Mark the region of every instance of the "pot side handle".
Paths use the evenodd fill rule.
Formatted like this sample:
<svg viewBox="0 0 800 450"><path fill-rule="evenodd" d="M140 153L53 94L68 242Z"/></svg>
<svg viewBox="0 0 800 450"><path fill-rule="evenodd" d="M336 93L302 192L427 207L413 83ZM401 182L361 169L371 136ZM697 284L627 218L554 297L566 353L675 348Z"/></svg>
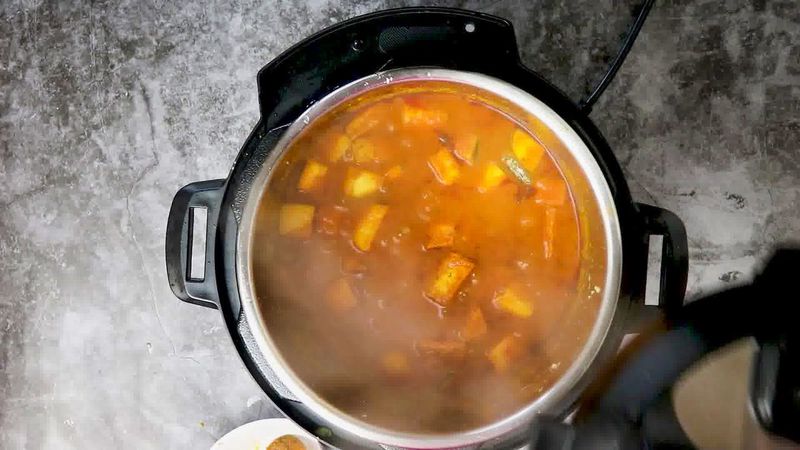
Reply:
<svg viewBox="0 0 800 450"><path fill-rule="evenodd" d="M222 196L224 190L225 180L210 180L192 183L181 188L175 196L169 211L166 235L166 266L169 283L174 294L182 301L219 310L219 299L216 282L214 250L217 223ZM204 272L201 278L192 277L191 270L192 251L194 230L194 210L199 208L207 211L207 224L205 232L205 250Z"/></svg>
<svg viewBox="0 0 800 450"><path fill-rule="evenodd" d="M637 203L636 207L639 211L644 229L645 249L649 242L650 236L657 235L663 236L659 294L657 307L662 310L669 320L683 307L688 275L688 249L686 229L680 218L672 212L652 205Z"/></svg>

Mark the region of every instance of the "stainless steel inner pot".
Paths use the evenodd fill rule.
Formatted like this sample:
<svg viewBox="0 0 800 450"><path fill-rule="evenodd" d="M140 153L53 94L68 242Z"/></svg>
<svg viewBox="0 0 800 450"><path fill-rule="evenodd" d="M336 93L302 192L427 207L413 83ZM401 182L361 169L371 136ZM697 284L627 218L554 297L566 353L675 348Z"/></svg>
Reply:
<svg viewBox="0 0 800 450"><path fill-rule="evenodd" d="M431 68L413 68L383 72L354 81L334 91L312 106L289 127L269 155L256 177L245 205L236 246L236 266L239 292L243 311L259 349L283 386L296 398L330 424L346 432L387 447L422 449L445 448L470 448L485 443L503 447L527 429L535 415L542 413L561 414L573 404L580 389L584 386L609 332L618 303L622 263L622 249L619 219L609 186L597 162L584 142L565 120L544 103L528 93L501 80L477 73ZM478 100L485 102L527 128L543 142L567 179L578 209L581 234L581 264L579 294L587 303L596 302L597 318L571 366L555 384L534 401L515 413L483 427L458 433L429 435L401 433L371 425L348 415L323 400L296 376L274 344L260 312L254 288L254 276L251 260L256 213L275 166L280 161L289 145L313 121L336 106L374 90L388 86L402 87L403 83L429 81L465 89ZM587 227L589 223L601 223L603 226Z"/></svg>

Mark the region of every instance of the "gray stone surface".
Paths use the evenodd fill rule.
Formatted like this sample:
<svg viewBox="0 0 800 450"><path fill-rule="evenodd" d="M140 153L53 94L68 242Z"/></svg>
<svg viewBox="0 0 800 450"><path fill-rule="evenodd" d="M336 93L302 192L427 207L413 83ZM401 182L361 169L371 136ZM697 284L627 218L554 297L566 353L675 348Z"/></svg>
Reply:
<svg viewBox="0 0 800 450"><path fill-rule="evenodd" d="M234 157L258 117L254 76L259 68L292 43L338 20L400 2L276 1L224 1L187 4L162 0L78 3L13 0L0 3L0 449L205 448L234 426L274 413L241 364L216 312L178 302L167 287L163 258L165 223L171 196L186 182L225 176ZM800 4L794 1L659 1L628 61L592 114L625 167L636 198L675 210L686 222L691 242L690 296L748 276L774 244L797 237L800 227ZM576 99L600 74L628 21L631 2L586 0L566 2L500 0L439 2L493 13L514 19L524 59Z"/></svg>

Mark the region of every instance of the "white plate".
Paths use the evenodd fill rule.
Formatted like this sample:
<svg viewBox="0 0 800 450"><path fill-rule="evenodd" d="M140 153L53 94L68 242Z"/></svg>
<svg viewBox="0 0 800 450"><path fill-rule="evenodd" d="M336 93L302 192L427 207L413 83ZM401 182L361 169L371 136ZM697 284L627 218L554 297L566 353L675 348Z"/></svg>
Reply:
<svg viewBox="0 0 800 450"><path fill-rule="evenodd" d="M305 446L307 450L321 450L321 446L316 438L288 419L278 418L255 421L236 428L225 435L212 446L210 450L265 450L270 443L279 437L287 434L297 436Z"/></svg>

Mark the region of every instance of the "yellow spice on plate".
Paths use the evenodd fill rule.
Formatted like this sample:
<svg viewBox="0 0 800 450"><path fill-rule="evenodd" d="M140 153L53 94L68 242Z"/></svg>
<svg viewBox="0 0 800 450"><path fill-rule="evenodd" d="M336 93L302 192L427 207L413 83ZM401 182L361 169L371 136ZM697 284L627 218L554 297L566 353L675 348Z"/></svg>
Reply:
<svg viewBox="0 0 800 450"><path fill-rule="evenodd" d="M272 441L267 448L267 450L306 450L305 446L300 440L300 439L292 435L284 435Z"/></svg>

